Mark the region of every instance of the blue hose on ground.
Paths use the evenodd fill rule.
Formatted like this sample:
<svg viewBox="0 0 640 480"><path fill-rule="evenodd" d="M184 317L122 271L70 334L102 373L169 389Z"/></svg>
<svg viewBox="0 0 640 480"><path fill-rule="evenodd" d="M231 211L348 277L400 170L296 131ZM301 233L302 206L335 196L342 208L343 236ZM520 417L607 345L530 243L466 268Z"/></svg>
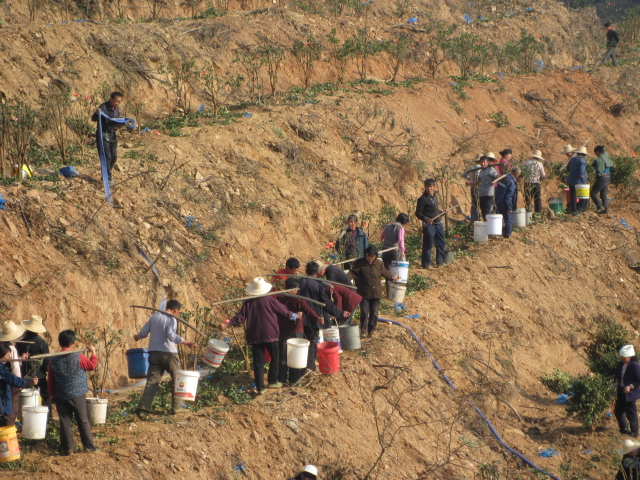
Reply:
<svg viewBox="0 0 640 480"><path fill-rule="evenodd" d="M506 444L497 432L492 424L480 409L470 401L466 400L475 411L485 422L495 438L504 448L517 457L530 467L546 475L554 480L561 480L559 477L547 472L538 466L521 454ZM442 374L445 381L449 386L455 390L457 390L457 388L454 384L442 370L436 361L414 332L408 327L400 322L389 319L379 318L379 321L397 325L406 329L412 336L429 358L438 372Z"/></svg>

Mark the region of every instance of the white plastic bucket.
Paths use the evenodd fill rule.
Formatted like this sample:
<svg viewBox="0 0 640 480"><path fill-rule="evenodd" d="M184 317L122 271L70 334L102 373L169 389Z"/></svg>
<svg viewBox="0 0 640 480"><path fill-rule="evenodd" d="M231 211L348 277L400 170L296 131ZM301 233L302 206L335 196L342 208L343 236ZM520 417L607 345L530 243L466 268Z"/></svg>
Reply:
<svg viewBox="0 0 640 480"><path fill-rule="evenodd" d="M106 422L107 415L108 399L96 398L87 398L86 400L89 422L93 425L105 424Z"/></svg>
<svg viewBox="0 0 640 480"><path fill-rule="evenodd" d="M390 302L395 303L402 303L406 292L406 286L399 285L392 282L388 291L388 298Z"/></svg>
<svg viewBox="0 0 640 480"><path fill-rule="evenodd" d="M301 369L307 367L308 353L310 342L305 339L292 338L287 340L287 367Z"/></svg>
<svg viewBox="0 0 640 480"><path fill-rule="evenodd" d="M41 406L41 401L40 392L38 388L24 388L20 393L19 398L19 402L18 419L22 422L22 409L27 406Z"/></svg>
<svg viewBox="0 0 640 480"><path fill-rule="evenodd" d="M474 224L474 242L484 242L488 241L488 236L487 223L485 222L476 221Z"/></svg>
<svg viewBox="0 0 640 480"><path fill-rule="evenodd" d="M324 330L324 341L327 342L334 342L338 344L339 348L339 353L342 352L340 337L339 331L339 327L335 326Z"/></svg>
<svg viewBox="0 0 640 480"><path fill-rule="evenodd" d="M228 344L220 340L213 338L209 340L207 348L205 351L203 359L205 363L214 368L218 368L221 364L229 349L230 348Z"/></svg>
<svg viewBox="0 0 640 480"><path fill-rule="evenodd" d="M586 184L576 184L575 186L576 194L576 198L579 199L589 199L590 187L590 185Z"/></svg>
<svg viewBox="0 0 640 480"><path fill-rule="evenodd" d="M503 220L503 216L500 214L486 214L488 235L493 236L501 236L502 234Z"/></svg>
<svg viewBox="0 0 640 480"><path fill-rule="evenodd" d="M391 261L390 273L394 276L398 276L399 278L397 281L400 283L408 283L409 267L409 262L403 261Z"/></svg>
<svg viewBox="0 0 640 480"><path fill-rule="evenodd" d="M177 397L182 398L187 401L194 401L196 396L198 383L200 376L199 372L195 371L177 370L177 378L175 379L174 392L174 396Z"/></svg>
<svg viewBox="0 0 640 480"><path fill-rule="evenodd" d="M522 228L526 227L527 223L527 219L526 218L527 214L526 209L522 208L521 208L514 210L514 227L517 228Z"/></svg>
<svg viewBox="0 0 640 480"><path fill-rule="evenodd" d="M23 414L22 437L28 439L44 439L46 436L47 419L49 411L48 407L44 406L28 406L23 408Z"/></svg>
<svg viewBox="0 0 640 480"><path fill-rule="evenodd" d="M532 222L533 212L529 211L526 211L526 225L530 225Z"/></svg>

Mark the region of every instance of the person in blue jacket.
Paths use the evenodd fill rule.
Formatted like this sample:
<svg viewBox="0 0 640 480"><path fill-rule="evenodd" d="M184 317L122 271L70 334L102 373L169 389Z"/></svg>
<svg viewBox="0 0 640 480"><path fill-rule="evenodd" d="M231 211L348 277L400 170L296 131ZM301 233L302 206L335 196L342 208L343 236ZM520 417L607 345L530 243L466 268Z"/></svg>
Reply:
<svg viewBox="0 0 640 480"><path fill-rule="evenodd" d="M517 179L521 173L520 167L512 167L511 172L497 183L496 192L496 206L499 213L503 215L504 220L503 237L510 238L513 228L513 212L517 207L518 196L517 185Z"/></svg>
<svg viewBox="0 0 640 480"><path fill-rule="evenodd" d="M11 373L11 371L4 362L10 358L10 346L9 342L0 342L0 427L4 427L11 426L10 416L13 410L11 387L20 388L24 388L36 385L38 381L37 377L23 379ZM24 358L29 356L25 353Z"/></svg>
<svg viewBox="0 0 640 480"><path fill-rule="evenodd" d="M625 345L619 351L620 361L616 368L615 379L617 387L617 395L614 410L618 425L621 433L630 435L633 437L638 437L638 417L636 401L640 398L640 365L636 362L635 351L633 345Z"/></svg>
<svg viewBox="0 0 640 480"><path fill-rule="evenodd" d="M574 151L574 156L572 156L567 165L568 176L567 177L567 184L570 190L570 199L569 212L573 215L577 215L578 211L585 211L587 206L587 200L583 200L577 201L576 190L576 185L581 184L587 184L587 178L586 163L587 149L583 145Z"/></svg>

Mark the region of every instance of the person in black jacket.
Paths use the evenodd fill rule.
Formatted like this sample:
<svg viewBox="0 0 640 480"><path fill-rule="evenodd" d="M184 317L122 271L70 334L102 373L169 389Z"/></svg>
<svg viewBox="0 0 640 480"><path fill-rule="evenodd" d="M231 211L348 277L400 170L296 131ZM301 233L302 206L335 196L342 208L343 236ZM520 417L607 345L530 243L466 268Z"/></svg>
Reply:
<svg viewBox="0 0 640 480"><path fill-rule="evenodd" d="M20 356L27 353L31 356L49 353L48 343L38 334L44 333L47 331L40 316L36 315L32 315L29 319L21 322L22 326L27 330L22 338L23 342L16 343L16 348ZM51 404L48 392L46 375L48 367L49 359L45 358L40 366L34 374L38 379L38 385L42 399L42 403L51 410ZM30 376L30 370L34 363L23 362L21 365L21 372L23 378Z"/></svg>
<svg viewBox="0 0 640 480"><path fill-rule="evenodd" d="M640 366L636 361L634 347L631 345L625 345L619 350L620 360L616 368L615 376L616 384L618 388L614 411L618 424L621 433L630 435L637 438L639 426L636 402L640 397Z"/></svg>
<svg viewBox="0 0 640 480"><path fill-rule="evenodd" d="M609 57L612 59L613 65L617 67L618 63L616 55L616 49L619 43L619 37L617 33L612 26L611 22L607 22L603 25L607 30L607 51L604 56L601 62L604 65Z"/></svg>
<svg viewBox="0 0 640 480"><path fill-rule="evenodd" d="M330 315L339 318L347 318L350 312L344 312L336 307L327 294L325 286L318 280L307 278L301 278L299 281L299 290L298 295L312 299L325 304L325 307L308 301L308 304L316 314L324 318L324 323L323 328L330 328ZM317 352L317 343L320 327L315 321L304 314L303 319L304 337L310 342L307 367L310 370L315 371L315 364ZM318 274L319 265L314 260L306 264L306 275L310 277L314 277Z"/></svg>
<svg viewBox="0 0 640 480"><path fill-rule="evenodd" d="M318 274L319 277L326 277L327 280L345 285L351 286L352 283L348 276L342 268L338 266L334 265L328 265L323 263L319 263L319 267Z"/></svg>
<svg viewBox="0 0 640 480"><path fill-rule="evenodd" d="M117 160L117 143L116 130L117 124L103 118L101 125L102 129L104 153L108 171L109 183L112 179L112 172ZM122 101L123 93L115 91L110 94L110 99L102 104L96 109L91 118L93 122L98 122L99 113L101 112L111 118L120 118L120 112L119 107ZM96 132L96 142L98 137Z"/></svg>
<svg viewBox="0 0 640 480"><path fill-rule="evenodd" d="M422 268L429 268L432 263L432 250L435 241L436 251L436 261L438 266L443 265L446 252L446 247L443 224L439 215L447 211L441 212L438 207L438 201L435 190L436 188L436 181L431 178L424 180L424 193L418 200L415 214L423 223L423 242L421 264Z"/></svg>

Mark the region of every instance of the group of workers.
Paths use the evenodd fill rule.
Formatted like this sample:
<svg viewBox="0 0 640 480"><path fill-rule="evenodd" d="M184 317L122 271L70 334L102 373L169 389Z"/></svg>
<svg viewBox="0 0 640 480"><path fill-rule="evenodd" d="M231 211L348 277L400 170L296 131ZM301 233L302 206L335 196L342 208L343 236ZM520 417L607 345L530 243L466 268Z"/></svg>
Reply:
<svg viewBox="0 0 640 480"><path fill-rule="evenodd" d="M59 333L58 340L62 352L70 352L66 354L42 358L41 362L31 362L30 357L37 355L50 355L47 341L40 335L47 331L40 316L32 315L29 319L17 324L11 321L5 321L0 332L0 428L16 426L19 393L21 389L36 386L40 387L40 394L43 404L51 409L51 404L55 404L59 418L61 455L72 455L75 451L71 420L75 417L84 451L88 453L96 451L87 412L86 395L89 390L86 372L95 370L98 360L94 345L87 345L87 349L91 352L90 358L74 349L76 342L75 332L68 329Z"/></svg>
<svg viewBox="0 0 640 480"><path fill-rule="evenodd" d="M524 198L526 209L531 210L531 206L536 213L542 213L542 196L541 183L546 177L541 150L534 151L521 167L511 165L512 149L506 149L500 152L501 157L498 162L493 152L477 156L476 162L478 166L467 170L462 175L467 185L471 187L471 221L476 222L480 217L485 221L488 214L495 212L503 215L504 221L503 236L508 238L512 234L513 224L513 211L517 208L518 194L518 178L524 177ZM567 206L567 213L575 215L586 210L588 205L587 199L577 199L576 185L586 185L588 180L586 159L588 154L586 146L574 148L567 143L560 154L567 156L567 162L564 167L566 174L566 182L571 196ZM599 144L594 150L596 157L592 164L596 173L596 179L591 189L590 197L594 203L598 214L609 214L608 195L613 163L605 147Z"/></svg>

